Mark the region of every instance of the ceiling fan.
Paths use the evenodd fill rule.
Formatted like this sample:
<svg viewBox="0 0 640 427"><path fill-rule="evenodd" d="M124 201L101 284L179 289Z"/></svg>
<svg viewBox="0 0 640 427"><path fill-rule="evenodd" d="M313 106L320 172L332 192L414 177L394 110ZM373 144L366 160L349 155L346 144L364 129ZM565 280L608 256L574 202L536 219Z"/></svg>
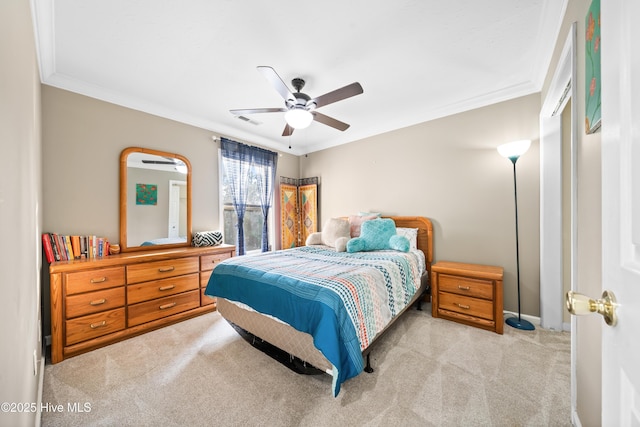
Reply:
<svg viewBox="0 0 640 427"><path fill-rule="evenodd" d="M300 78L293 78L292 84L296 91L292 93L273 68L268 66L258 66L257 68L285 100L285 107L279 108L265 108L239 109L229 110L232 114L240 116L247 114L285 112L286 124L282 136L290 136L295 129L306 128L314 120L342 131L346 130L350 125L316 111L317 108L361 94L363 90L362 86L356 82L314 98L301 92L306 82Z"/></svg>

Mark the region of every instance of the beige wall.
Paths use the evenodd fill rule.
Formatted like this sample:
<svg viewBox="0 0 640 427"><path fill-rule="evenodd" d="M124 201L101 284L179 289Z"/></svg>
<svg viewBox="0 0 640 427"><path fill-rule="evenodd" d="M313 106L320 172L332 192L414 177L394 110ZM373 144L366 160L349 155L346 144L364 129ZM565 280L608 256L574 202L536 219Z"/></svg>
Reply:
<svg viewBox="0 0 640 427"><path fill-rule="evenodd" d="M65 234L93 234L106 236L112 243L119 240L119 160L121 151L127 147L138 146L180 154L188 158L192 167L192 211L192 226L194 231L220 230L218 190L219 173L218 164L218 144L212 140L214 132L144 113L48 86L42 85L43 125L44 230ZM283 152L278 161L278 175L298 178L298 157Z"/></svg>
<svg viewBox="0 0 640 427"><path fill-rule="evenodd" d="M0 353L0 402L37 402L39 381L42 375L40 363L42 355L40 336L40 282L39 275L41 263L40 234L42 223L40 155L41 151L40 126L40 85L35 50L34 34L28 0L2 0L0 4L0 90L0 141L3 157L3 168L6 178L0 181L0 268L2 275L0 282L0 342L2 346ZM6 426L35 425L38 415L32 412L8 413L1 411L0 416L0 425ZM34 375L34 354L36 359L38 372Z"/></svg>
<svg viewBox="0 0 640 427"><path fill-rule="evenodd" d="M385 214L426 216L432 219L435 229L435 259L496 265L505 267L504 306L506 310L517 311L514 193L512 163L498 154L495 148L500 144L520 139L533 139L532 148L517 161L522 313L539 316L539 152L538 148L540 99L539 93L528 96L428 122L314 153L301 158L301 177L319 176L320 180L320 223L334 216L354 214L360 211L377 211Z"/></svg>
<svg viewBox="0 0 640 427"><path fill-rule="evenodd" d="M577 22L577 80L576 85L578 96L572 102L576 103L578 114L577 155L577 237L578 247L575 255L577 262L576 280L578 286L576 290L592 297L598 297L602 293L601 284L602 271L601 264L602 247L601 232L601 153L600 149L601 137L600 132L588 136L584 130L585 92L585 17L592 0L570 0L556 45L553 59L543 87L542 100L546 95L572 22ZM576 319L578 325L574 333L577 347L576 356L577 414L584 427L601 425L601 335L603 322L598 316L584 316Z"/></svg>
<svg viewBox="0 0 640 427"><path fill-rule="evenodd" d="M32 372L31 354L37 346L39 235L41 229L63 233L97 233L118 241L118 159L120 151L127 146L141 146L180 153L191 159L194 170L194 229L219 228L217 147L211 140L211 132L42 85L43 155L42 177L44 197L40 205L40 101L31 18L27 1L9 0L0 3L0 72L0 138L6 156L15 160L6 164L15 180L3 182L0 210L2 217L3 253L2 270L7 272L0 285L6 306L0 312L0 323L17 326L1 329L1 341L14 350L0 353L0 376L2 401L34 401L37 381ZM279 159L278 176L301 177L320 176L321 220L362 210L377 210L390 214L424 215L433 218L436 229L436 258L502 265L506 268L505 309L515 310L515 275L512 171L510 163L496 154L495 146L521 137L535 140L531 150L518 161L521 259L524 313L538 315L539 168L537 139L540 98L534 95L418 125L299 158L285 153ZM599 296L601 271L600 133L588 136L581 132L578 137L578 279L586 294ZM594 317L585 317L578 332L578 413L584 426L600 424L600 320ZM549 72L542 91L543 100L571 22L578 21L578 111L584 111L584 19L590 0L570 0ZM8 424L33 424L32 413L18 420L10 418Z"/></svg>

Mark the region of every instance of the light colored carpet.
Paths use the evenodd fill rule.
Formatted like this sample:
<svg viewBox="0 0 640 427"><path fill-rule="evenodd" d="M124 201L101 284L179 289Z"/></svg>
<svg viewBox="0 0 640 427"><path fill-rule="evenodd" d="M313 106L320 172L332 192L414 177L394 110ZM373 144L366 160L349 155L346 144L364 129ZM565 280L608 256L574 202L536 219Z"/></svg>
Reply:
<svg viewBox="0 0 640 427"><path fill-rule="evenodd" d="M308 376L297 374L250 346L216 313L208 314L45 367L43 403L65 406L62 412L43 412L42 425L47 426L397 426L570 426L570 333L537 329L533 332L521 331L505 326L504 336L440 319L432 319L428 304L422 312L411 310L390 329L372 352L373 374L364 373L344 383L337 399L332 396L330 375ZM70 411L75 403L86 412Z"/></svg>

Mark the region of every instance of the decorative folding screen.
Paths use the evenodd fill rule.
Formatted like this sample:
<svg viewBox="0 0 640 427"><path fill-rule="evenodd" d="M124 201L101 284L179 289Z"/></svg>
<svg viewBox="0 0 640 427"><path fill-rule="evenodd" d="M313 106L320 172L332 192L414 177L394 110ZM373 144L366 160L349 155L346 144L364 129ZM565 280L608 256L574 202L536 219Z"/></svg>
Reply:
<svg viewBox="0 0 640 427"><path fill-rule="evenodd" d="M303 246L308 236L312 233L317 231L317 199L318 177L299 179L280 177L280 196L281 218L281 247L284 249L299 246Z"/></svg>

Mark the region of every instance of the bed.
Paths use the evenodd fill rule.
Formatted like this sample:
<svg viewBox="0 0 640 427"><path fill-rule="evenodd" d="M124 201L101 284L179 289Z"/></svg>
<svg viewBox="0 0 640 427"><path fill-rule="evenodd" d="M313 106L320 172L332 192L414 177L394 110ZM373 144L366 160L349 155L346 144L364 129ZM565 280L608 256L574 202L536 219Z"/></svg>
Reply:
<svg viewBox="0 0 640 427"><path fill-rule="evenodd" d="M169 244L173 244L184 243L187 241L186 237L165 237L167 238L162 238L152 239L144 242L139 246L149 246Z"/></svg>
<svg viewBox="0 0 640 427"><path fill-rule="evenodd" d="M423 217L399 217L392 217L397 227L417 229L417 249L408 252L384 251L348 253L321 246L309 246L228 259L215 267L204 294L217 298L217 307L220 314L235 327L265 341L300 360L332 375L334 397L338 394L342 383L366 370L370 370L369 354L376 341L402 313L428 296L430 271L433 258L433 229L430 219Z"/></svg>

